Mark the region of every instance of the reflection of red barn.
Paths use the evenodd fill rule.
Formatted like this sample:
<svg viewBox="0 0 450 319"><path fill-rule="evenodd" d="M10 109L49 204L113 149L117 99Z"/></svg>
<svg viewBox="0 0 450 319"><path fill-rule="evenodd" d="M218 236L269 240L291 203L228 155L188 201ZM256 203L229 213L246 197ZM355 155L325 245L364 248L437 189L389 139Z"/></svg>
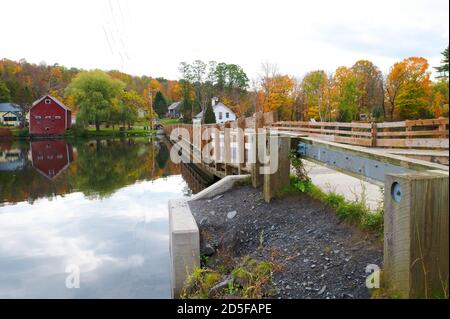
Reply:
<svg viewBox="0 0 450 319"><path fill-rule="evenodd" d="M53 179L68 167L73 158L73 153L71 145L69 145L63 140L48 140L46 141L32 141L31 146L32 164L34 168L49 179Z"/></svg>
<svg viewBox="0 0 450 319"><path fill-rule="evenodd" d="M31 135L60 135L64 134L66 129L70 128L71 124L71 111L63 104L55 98L49 95L47 95L34 102L32 107L30 110L30 125L29 129Z"/></svg>

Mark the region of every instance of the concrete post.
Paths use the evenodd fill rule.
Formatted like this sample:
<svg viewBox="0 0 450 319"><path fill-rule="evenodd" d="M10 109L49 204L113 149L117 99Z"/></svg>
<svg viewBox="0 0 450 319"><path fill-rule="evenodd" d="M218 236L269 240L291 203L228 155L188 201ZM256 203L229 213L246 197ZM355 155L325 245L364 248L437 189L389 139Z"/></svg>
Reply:
<svg viewBox="0 0 450 319"><path fill-rule="evenodd" d="M290 146L290 137L282 136L278 136L278 166L277 170L273 174L264 174L264 200L268 203L281 192L283 188L289 186L290 180L290 161L288 157ZM269 144L269 154L271 154L272 150L270 150L270 141ZM272 138L269 134L268 138Z"/></svg>
<svg viewBox="0 0 450 319"><path fill-rule="evenodd" d="M448 175L434 172L416 172L418 173L388 174L385 180L384 245L384 284L386 288L404 298L432 298L443 297L448 298L449 253L449 182Z"/></svg>
<svg viewBox="0 0 450 319"><path fill-rule="evenodd" d="M200 245L199 230L186 201L180 200L169 200L169 237L171 272L171 286L172 298L179 298L181 292L186 279L192 272L194 268L200 266Z"/></svg>

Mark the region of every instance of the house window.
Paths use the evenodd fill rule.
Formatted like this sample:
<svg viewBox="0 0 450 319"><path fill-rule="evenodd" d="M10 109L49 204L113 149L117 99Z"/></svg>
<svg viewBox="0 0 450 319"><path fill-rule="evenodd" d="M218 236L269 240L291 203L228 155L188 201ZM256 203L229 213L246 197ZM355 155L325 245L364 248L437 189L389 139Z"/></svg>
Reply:
<svg viewBox="0 0 450 319"><path fill-rule="evenodd" d="M41 116L35 116L35 119L41 119Z"/></svg>
<svg viewBox="0 0 450 319"><path fill-rule="evenodd" d="M222 120L223 116L222 117L222 112L219 112L219 120Z"/></svg>
<svg viewBox="0 0 450 319"><path fill-rule="evenodd" d="M49 99L45 99L45 104L48 104L46 105L51 104L51 100Z"/></svg>
<svg viewBox="0 0 450 319"><path fill-rule="evenodd" d="M230 114L228 113L230 112L226 112L226 118L228 119Z"/></svg>
<svg viewBox="0 0 450 319"><path fill-rule="evenodd" d="M9 121L15 121L18 119L15 117L4 117L4 121L8 122Z"/></svg>

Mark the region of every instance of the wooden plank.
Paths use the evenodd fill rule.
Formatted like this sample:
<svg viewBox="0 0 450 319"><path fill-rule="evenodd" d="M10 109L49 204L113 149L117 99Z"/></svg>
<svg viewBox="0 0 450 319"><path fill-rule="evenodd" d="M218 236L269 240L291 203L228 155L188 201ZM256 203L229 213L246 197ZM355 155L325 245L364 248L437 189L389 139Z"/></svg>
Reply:
<svg viewBox="0 0 450 319"><path fill-rule="evenodd" d="M418 138L416 139L377 139L377 146L380 147L416 147L437 148L449 148L449 139L433 138Z"/></svg>
<svg viewBox="0 0 450 319"><path fill-rule="evenodd" d="M317 129L313 128L291 127L280 127L278 128L282 131L294 131L309 133L307 132L318 133L323 133L320 135L323 135L327 133L336 135L338 134L345 135L358 136L362 136L371 137L372 133L371 132L357 131L347 131L335 129Z"/></svg>
<svg viewBox="0 0 450 319"><path fill-rule="evenodd" d="M443 138L444 136L449 134L449 130L434 130L414 131L409 131L389 132L378 132L377 136L382 137L387 137L392 136L396 137L401 136L440 136L444 135Z"/></svg>
<svg viewBox="0 0 450 319"><path fill-rule="evenodd" d="M405 121L405 125L414 126L423 126L434 125L449 124L449 119L447 118L441 118L437 119L433 119L415 120L407 120Z"/></svg>
<svg viewBox="0 0 450 319"><path fill-rule="evenodd" d="M428 172L420 173L396 174L387 174L385 183L384 244L384 285L402 298L448 298L449 250L449 214L449 194L448 175Z"/></svg>
<svg viewBox="0 0 450 319"><path fill-rule="evenodd" d="M372 141L371 139L357 138L353 137L349 137L335 136L334 138L334 142L350 144L355 145L366 146L370 146L372 145Z"/></svg>
<svg viewBox="0 0 450 319"><path fill-rule="evenodd" d="M390 128L401 127L405 127L405 122L403 121L399 121L401 122L389 122L377 123L377 128Z"/></svg>

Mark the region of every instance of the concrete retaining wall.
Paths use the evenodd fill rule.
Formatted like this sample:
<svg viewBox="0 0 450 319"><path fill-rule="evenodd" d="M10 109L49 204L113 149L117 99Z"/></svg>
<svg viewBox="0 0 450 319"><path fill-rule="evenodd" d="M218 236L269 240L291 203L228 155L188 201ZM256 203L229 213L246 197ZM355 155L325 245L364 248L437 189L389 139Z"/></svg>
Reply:
<svg viewBox="0 0 450 319"><path fill-rule="evenodd" d="M189 207L187 199L175 199L169 201L168 205L169 211L169 237L170 253L171 275L171 286L172 298L179 298L183 286L186 279L192 272L194 268L200 265L200 245L199 230L192 213ZM221 194L229 190L239 181L249 178L249 175L235 175L226 177L197 194L189 199L190 201L205 198L210 198Z"/></svg>
<svg viewBox="0 0 450 319"><path fill-rule="evenodd" d="M229 175L200 192L193 196L192 196L190 200L197 200L201 199L210 198L221 194L233 188L236 182L242 181L250 177L250 175Z"/></svg>
<svg viewBox="0 0 450 319"><path fill-rule="evenodd" d="M193 269L200 265L200 247L199 230L195 220L190 210L186 200L170 200L168 205L169 207L169 239L170 251L172 298L178 298L187 276L192 273Z"/></svg>

